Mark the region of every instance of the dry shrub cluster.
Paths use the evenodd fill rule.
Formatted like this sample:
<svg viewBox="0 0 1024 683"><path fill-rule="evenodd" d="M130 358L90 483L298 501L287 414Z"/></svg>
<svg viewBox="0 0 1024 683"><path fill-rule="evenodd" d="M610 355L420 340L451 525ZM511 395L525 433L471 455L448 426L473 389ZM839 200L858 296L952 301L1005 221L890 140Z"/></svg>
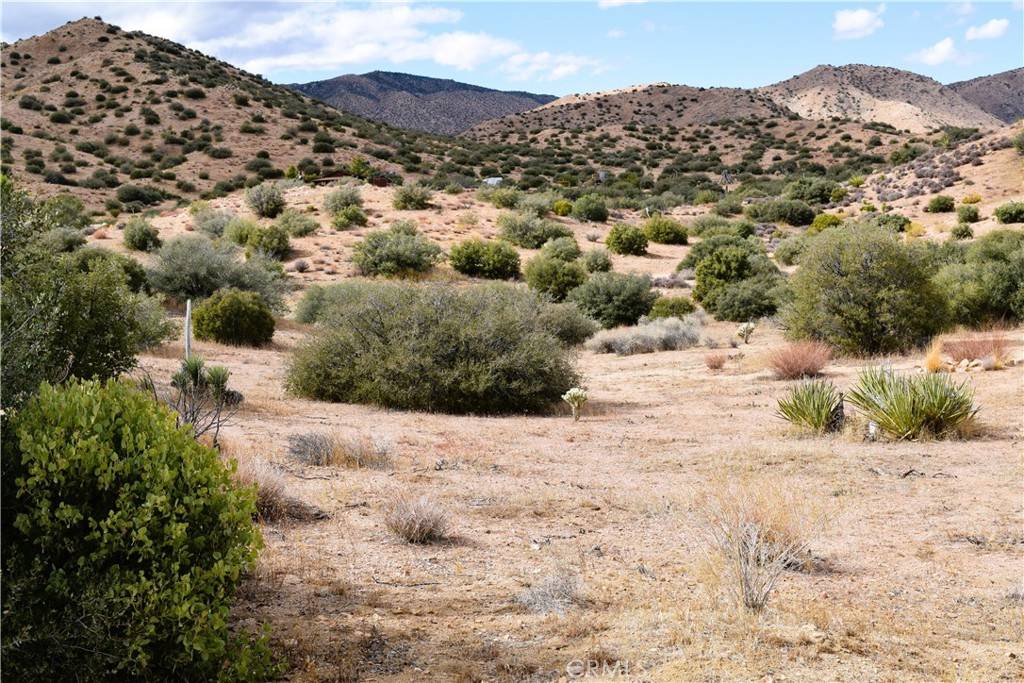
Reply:
<svg viewBox="0 0 1024 683"><path fill-rule="evenodd" d="M417 497L400 495L391 502L385 514L385 524L389 531L409 543L422 544L445 540L449 534L450 521L448 512L439 503L424 494Z"/></svg>
<svg viewBox="0 0 1024 683"><path fill-rule="evenodd" d="M721 352L715 352L704 355L704 361L708 369L716 371L723 368L728 358L726 354Z"/></svg>
<svg viewBox="0 0 1024 683"><path fill-rule="evenodd" d="M357 469L387 469L393 461L391 444L383 439L365 435L345 436L323 432L311 432L289 436L288 454L291 458L304 464L318 466L339 466Z"/></svg>
<svg viewBox="0 0 1024 683"><path fill-rule="evenodd" d="M1008 341L1002 337L982 337L984 338L962 339L950 341L943 344L943 351L951 357L955 363L965 360L971 360L991 358L996 365L1003 363L1008 355Z"/></svg>
<svg viewBox="0 0 1024 683"><path fill-rule="evenodd" d="M831 350L829 346L823 343L815 341L805 341L790 344L783 348L774 351L768 356L768 361L777 379L790 380L817 376L829 361L831 357Z"/></svg>
<svg viewBox="0 0 1024 683"><path fill-rule="evenodd" d="M528 588L520 592L516 597L516 602L523 607L532 612L543 614L554 613L561 615L570 607L583 605L585 601L583 595L583 584L578 574L566 568L562 568L542 578Z"/></svg>

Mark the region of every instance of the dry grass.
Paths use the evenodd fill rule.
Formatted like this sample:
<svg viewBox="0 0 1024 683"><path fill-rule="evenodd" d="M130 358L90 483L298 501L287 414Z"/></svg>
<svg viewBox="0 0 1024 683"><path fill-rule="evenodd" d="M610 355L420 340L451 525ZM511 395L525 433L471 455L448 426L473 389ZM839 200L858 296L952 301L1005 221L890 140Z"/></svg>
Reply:
<svg viewBox="0 0 1024 683"><path fill-rule="evenodd" d="M289 516L289 511L292 505L287 494L287 486L283 475L269 463L251 456L238 457L235 479L238 483L244 486L255 486L256 492L256 505L258 517L262 521L277 521Z"/></svg>
<svg viewBox="0 0 1024 683"><path fill-rule="evenodd" d="M544 577L516 596L516 602L531 612L543 614L554 613L561 615L570 607L583 605L585 601L582 594L582 582L578 574L565 568L561 568L555 572Z"/></svg>
<svg viewBox="0 0 1024 683"><path fill-rule="evenodd" d="M709 370L717 371L723 368L728 358L725 353L717 352L704 355L704 362Z"/></svg>
<svg viewBox="0 0 1024 683"><path fill-rule="evenodd" d="M935 373L943 371L947 369L946 363L942 357L943 347L942 343L939 339L935 339L929 348L924 360L923 366L928 373Z"/></svg>
<svg viewBox="0 0 1024 683"><path fill-rule="evenodd" d="M392 446L385 440L365 435L344 437L324 432L312 432L289 436L289 456L303 464L319 466L340 466L357 469L386 469L392 465Z"/></svg>
<svg viewBox="0 0 1024 683"><path fill-rule="evenodd" d="M943 345L943 350L957 363L963 360L978 360L991 358L994 367L1000 367L1004 364L1008 354L1008 342L1004 337L987 337L955 340L947 342Z"/></svg>
<svg viewBox="0 0 1024 683"><path fill-rule="evenodd" d="M777 379L790 380L817 376L832 357L831 350L828 346L820 342L812 341L805 341L790 344L783 348L773 351L768 358L768 362Z"/></svg>
<svg viewBox="0 0 1024 683"><path fill-rule="evenodd" d="M449 534L449 516L445 508L429 496L423 495L416 497L400 495L391 502L385 514L385 525L393 534L410 543L423 544L445 540Z"/></svg>

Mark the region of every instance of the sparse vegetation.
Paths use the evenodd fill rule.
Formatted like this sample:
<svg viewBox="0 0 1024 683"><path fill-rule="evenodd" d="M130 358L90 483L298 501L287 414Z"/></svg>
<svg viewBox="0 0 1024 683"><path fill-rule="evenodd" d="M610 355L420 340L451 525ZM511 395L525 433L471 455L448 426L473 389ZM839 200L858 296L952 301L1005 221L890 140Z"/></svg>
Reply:
<svg viewBox="0 0 1024 683"><path fill-rule="evenodd" d="M385 525L394 535L409 543L424 544L442 541L448 537L450 524L448 512L437 502L425 495L415 497L407 495L398 495L390 503L385 514Z"/></svg>
<svg viewBox="0 0 1024 683"><path fill-rule="evenodd" d="M432 197L430 190L424 187L416 185L406 185L396 189L393 199L393 205L395 209L402 210L421 210L429 208Z"/></svg>
<svg viewBox="0 0 1024 683"><path fill-rule="evenodd" d="M818 376L831 358L831 351L828 346L822 343L813 341L805 341L790 344L783 348L774 351L768 356L768 361L777 379L790 380Z"/></svg>
<svg viewBox="0 0 1024 683"><path fill-rule="evenodd" d="M386 230L381 230L370 233L353 248L353 260L360 272L365 275L397 276L402 277L429 271L441 259L441 250L439 246L421 234L413 223L399 220Z"/></svg>
<svg viewBox="0 0 1024 683"><path fill-rule="evenodd" d="M266 182L247 189L245 195L245 199L248 206L257 216L273 218L280 214L285 209L286 203L282 191L276 183Z"/></svg>

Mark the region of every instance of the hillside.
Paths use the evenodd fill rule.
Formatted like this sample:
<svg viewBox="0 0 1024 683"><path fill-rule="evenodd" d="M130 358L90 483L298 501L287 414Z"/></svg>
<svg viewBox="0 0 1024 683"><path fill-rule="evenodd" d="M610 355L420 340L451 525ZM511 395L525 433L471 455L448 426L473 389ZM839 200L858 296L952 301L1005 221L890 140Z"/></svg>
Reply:
<svg viewBox="0 0 1024 683"><path fill-rule="evenodd" d="M96 19L81 19L40 35L3 46L3 167L32 191L44 195L67 190L82 198L93 209L139 198L147 204L176 197L191 198L228 191L262 178L280 177L293 164L305 175L334 175L357 156L369 157L381 172L418 172L450 147L448 142L398 130L336 111L295 92L170 41L137 32L130 33ZM131 184L142 191L123 189Z"/></svg>
<svg viewBox="0 0 1024 683"><path fill-rule="evenodd" d="M1012 123L1024 117L1024 67L991 75L949 84L949 88L955 91L964 99L1006 123Z"/></svg>
<svg viewBox="0 0 1024 683"><path fill-rule="evenodd" d="M288 87L347 112L395 126L438 134L455 135L483 121L527 110L554 100L554 96L515 91L501 91L445 79L439 79L394 72L373 71L362 75L343 75L332 79L292 85Z"/></svg>
<svg viewBox="0 0 1024 683"><path fill-rule="evenodd" d="M1004 123L963 98L953 89L924 76L894 68L854 64L842 66L822 65L787 80L758 89L760 93L805 118L823 120L838 117L864 122L878 122L915 133L921 133L945 126L972 127L994 130Z"/></svg>

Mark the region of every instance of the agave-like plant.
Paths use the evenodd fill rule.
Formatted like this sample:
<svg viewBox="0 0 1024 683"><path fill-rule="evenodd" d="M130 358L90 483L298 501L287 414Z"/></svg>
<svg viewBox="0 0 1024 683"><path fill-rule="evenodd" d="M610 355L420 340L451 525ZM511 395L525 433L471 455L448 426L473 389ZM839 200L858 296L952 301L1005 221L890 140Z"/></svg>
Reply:
<svg viewBox="0 0 1024 683"><path fill-rule="evenodd" d="M897 440L914 439L929 435L938 438L960 435L974 419L979 409L974 403L974 392L968 385L967 380L957 383L946 374L897 375L890 367L872 367L861 371L857 384L849 390L848 400L866 417L877 424L879 429L890 437Z"/></svg>
<svg viewBox="0 0 1024 683"><path fill-rule="evenodd" d="M792 388L785 398L779 399L777 413L782 418L799 427L817 434L823 434L841 429L844 420L843 405L843 396L830 381L816 379L804 381Z"/></svg>

